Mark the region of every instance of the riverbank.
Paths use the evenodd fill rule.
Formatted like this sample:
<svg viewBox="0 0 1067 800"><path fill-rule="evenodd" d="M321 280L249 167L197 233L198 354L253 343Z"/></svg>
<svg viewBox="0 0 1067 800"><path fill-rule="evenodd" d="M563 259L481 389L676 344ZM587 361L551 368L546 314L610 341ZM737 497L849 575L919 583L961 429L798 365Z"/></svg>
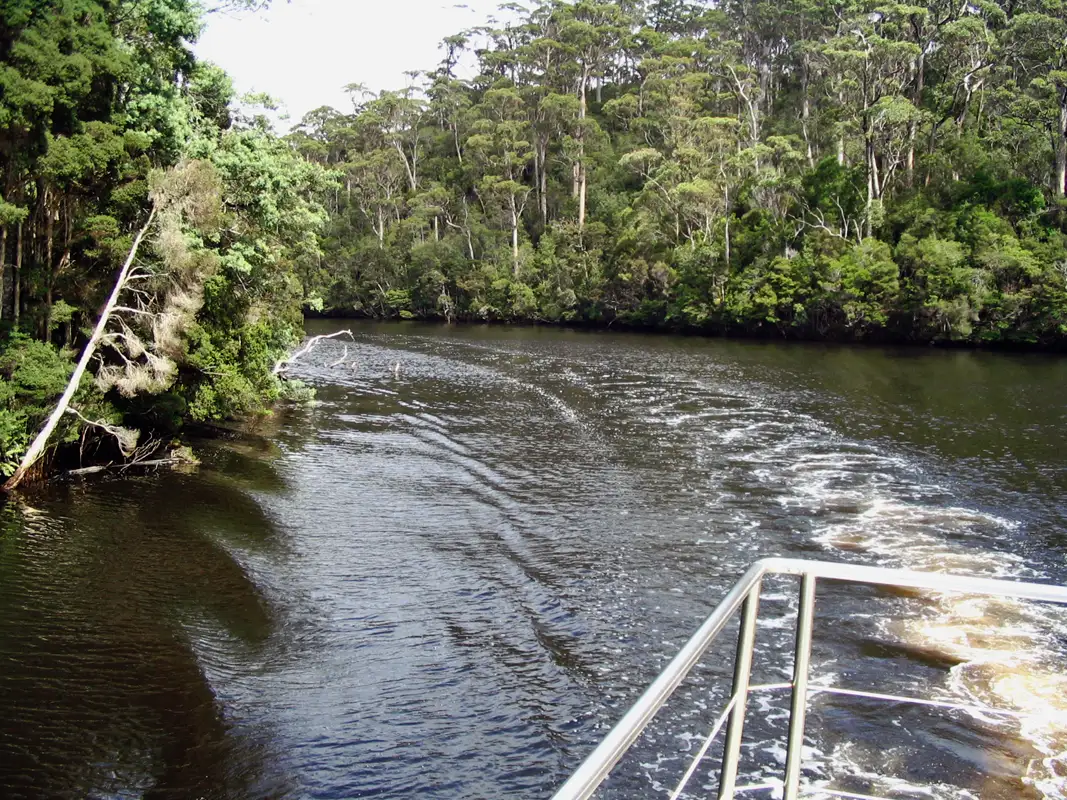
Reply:
<svg viewBox="0 0 1067 800"><path fill-rule="evenodd" d="M830 344L845 346L874 347L894 346L951 350L981 350L993 352L1025 352L1055 354L1067 352L1067 335L1057 340L1032 342L1013 339L956 339L936 338L924 340L884 330L857 337L837 335L820 335L815 332L767 327L750 328L734 325L693 325L665 320L656 322L639 321L626 317L556 320L537 318L506 319L500 318L483 318L472 315L447 317L439 315L380 316L325 309L320 311L304 309L305 320L358 320L378 322L408 322L515 327L533 327L675 335L698 338Z"/></svg>

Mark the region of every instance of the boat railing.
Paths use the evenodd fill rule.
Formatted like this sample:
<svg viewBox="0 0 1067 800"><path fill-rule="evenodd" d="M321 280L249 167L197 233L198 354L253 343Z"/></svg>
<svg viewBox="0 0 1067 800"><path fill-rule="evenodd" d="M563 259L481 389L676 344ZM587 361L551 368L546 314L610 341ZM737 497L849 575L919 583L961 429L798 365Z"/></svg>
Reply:
<svg viewBox="0 0 1067 800"><path fill-rule="evenodd" d="M777 790L787 800L801 797L802 746L804 741L809 697L817 692L939 708L1020 716L1012 711L842 687L809 684L810 663L817 582L823 580L901 589L989 596L1067 605L1067 587L1024 582L786 558L767 558L752 565L712 613L616 725L554 795L554 800L581 800L592 795L739 611L740 617L731 694L670 797L677 800L725 727L725 737L718 777L718 799L759 790ZM795 631L792 680L786 683L755 685L750 682L762 581L769 574L799 577L799 601ZM738 770L746 711L750 693L787 689L791 693L784 774L782 779L738 786ZM816 794L866 800L878 800L870 795L834 790L820 785Z"/></svg>

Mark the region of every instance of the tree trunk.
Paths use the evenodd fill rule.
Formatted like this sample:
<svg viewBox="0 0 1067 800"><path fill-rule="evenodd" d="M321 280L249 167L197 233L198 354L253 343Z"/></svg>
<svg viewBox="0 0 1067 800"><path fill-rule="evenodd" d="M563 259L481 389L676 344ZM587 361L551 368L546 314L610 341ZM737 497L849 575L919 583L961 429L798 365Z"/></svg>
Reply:
<svg viewBox="0 0 1067 800"><path fill-rule="evenodd" d="M837 155L838 165L842 167L846 166L845 145L845 137L843 127L839 126L837 146ZM838 103L840 108L845 108L844 93L842 89L838 89ZM842 76L838 75L838 82L841 83Z"/></svg>
<svg viewBox="0 0 1067 800"><path fill-rule="evenodd" d="M510 202L512 238L513 274L514 278L518 278L519 272L519 248L518 225L518 216L514 193L510 197Z"/></svg>
<svg viewBox="0 0 1067 800"><path fill-rule="evenodd" d="M534 185L538 194L538 208L540 212L541 203L540 199L541 191L541 174L542 170L541 163L541 158L540 141L539 138L533 153L534 179Z"/></svg>
<svg viewBox="0 0 1067 800"><path fill-rule="evenodd" d="M730 199L729 186L724 187L725 211L724 217L725 225L725 233L724 231L725 247L724 252L727 274L729 273L731 258L730 212Z"/></svg>
<svg viewBox="0 0 1067 800"><path fill-rule="evenodd" d="M7 239L8 233L6 225L0 232L0 320L3 320L5 290L6 264Z"/></svg>
<svg viewBox="0 0 1067 800"><path fill-rule="evenodd" d="M874 145L870 132L865 130L865 149L866 183L866 195L864 229L864 236L871 236L871 220L874 200L876 195L877 169ZM867 129L868 123L865 117L864 128Z"/></svg>
<svg viewBox="0 0 1067 800"><path fill-rule="evenodd" d="M2 487L3 491L9 492L17 488L25 478L27 473L44 453L50 438L80 385L81 380L94 354L127 281L128 276L141 243L153 222L155 215L154 208L145 225L137 234L110 296L64 392L44 426L38 434L24 456L18 469Z"/></svg>
<svg viewBox="0 0 1067 800"><path fill-rule="evenodd" d="M394 140L394 146L398 153L401 157L404 164L410 187L413 192L417 190L417 175L416 171L417 167L416 156L414 153L410 162L401 144L398 140ZM417 142L416 144L416 154L417 152Z"/></svg>
<svg viewBox="0 0 1067 800"><path fill-rule="evenodd" d="M580 232L584 230L586 214L587 184L587 176L585 164L583 163L580 170L579 216L578 222Z"/></svg>
<svg viewBox="0 0 1067 800"><path fill-rule="evenodd" d="M20 319L21 293L21 270L23 258L23 239L24 223L21 219L17 225L16 248L16 258L13 277L13 320L16 327Z"/></svg>
<svg viewBox="0 0 1067 800"><path fill-rule="evenodd" d="M464 225L463 229L467 240L469 256L471 261L475 261L475 253L473 245L472 232L469 220L469 210L466 197L463 198L464 216Z"/></svg>
<svg viewBox="0 0 1067 800"><path fill-rule="evenodd" d="M585 158L585 121L587 114L587 105L588 71L583 68L583 73L580 81L579 106L579 126L577 139L579 148L576 176L578 183L579 212L578 225L580 233L584 230L586 206L587 180Z"/></svg>
<svg viewBox="0 0 1067 800"><path fill-rule="evenodd" d="M1060 96L1059 126L1056 145L1055 168L1055 184L1054 188L1055 196L1063 199L1067 194L1067 88L1065 88Z"/></svg>
<svg viewBox="0 0 1067 800"><path fill-rule="evenodd" d="M760 77L759 81L761 94L760 99L762 101L764 114L771 116L773 105L773 78L771 73L770 54L770 46L765 40L761 48L760 63L759 67Z"/></svg>
<svg viewBox="0 0 1067 800"><path fill-rule="evenodd" d="M809 58L806 51L802 61L802 132L806 148L806 153L809 169L814 169L815 162L809 127L810 119L809 77L810 73Z"/></svg>
<svg viewBox="0 0 1067 800"><path fill-rule="evenodd" d="M540 149L541 153L540 157L541 163L539 193L539 206L542 222L546 227L548 220L547 185L547 140L543 139L540 143Z"/></svg>
<svg viewBox="0 0 1067 800"><path fill-rule="evenodd" d="M906 159L907 184L910 189L914 184L915 145L918 129L918 118L913 118L909 124L908 141L908 147ZM916 61L916 78L915 91L913 97L913 104L917 110L921 107L925 78L925 52L921 51Z"/></svg>
<svg viewBox="0 0 1067 800"><path fill-rule="evenodd" d="M46 343L51 343L54 272L52 260L53 256L53 244L54 226L53 213L48 207L46 194L45 205L45 213L46 217L45 228L45 262L48 272L47 277L46 300L46 310L44 322L44 333L43 338Z"/></svg>

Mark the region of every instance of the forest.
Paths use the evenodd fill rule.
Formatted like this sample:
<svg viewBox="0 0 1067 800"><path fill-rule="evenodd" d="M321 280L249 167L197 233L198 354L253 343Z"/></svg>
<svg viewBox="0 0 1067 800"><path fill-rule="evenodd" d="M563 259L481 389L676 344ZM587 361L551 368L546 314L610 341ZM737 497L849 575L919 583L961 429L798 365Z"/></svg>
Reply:
<svg viewBox="0 0 1067 800"><path fill-rule="evenodd" d="M192 45L213 10L187 0L4 0L0 16L0 476L15 473L62 394L65 400L39 473L61 458L77 464L145 459L171 447L184 424L247 417L307 390L284 376L284 356L301 339L303 314L625 326L787 338L1061 348L1067 340L1067 17L1064 0L935 0L917 5L850 0L641 0L548 2L501 7L501 20L445 38L436 70L411 73L407 88L378 92L349 83L350 109L320 108L280 135L265 115L269 97L237 97L225 72L194 57ZM229 7L261 8L257 0L229 0Z"/></svg>
<svg viewBox="0 0 1067 800"><path fill-rule="evenodd" d="M1067 329L1067 204L1067 8L1061 0L934 0L918 5L847 0L780 0L548 2L508 7L509 24L478 28L446 39L438 69L414 74L408 89L374 94L350 84L351 110L323 108L308 115L289 138L300 154L339 177L325 201L330 217L319 263L302 277L309 311L341 315L631 325L720 333L815 339L1061 346ZM458 65L475 58L477 76L463 79Z"/></svg>
<svg viewBox="0 0 1067 800"><path fill-rule="evenodd" d="M0 322L0 476L14 474L73 374L83 376L50 437L49 457L29 465L44 473L58 451L77 464L145 459L167 448L186 421L217 421L261 411L285 393L302 390L277 378L275 365L302 336L300 262L318 259L319 237L328 219L321 200L332 180L326 170L300 157L256 111L257 97L238 104L230 80L218 67L196 61L191 48L209 11L189 0L8 0L0 6Z"/></svg>

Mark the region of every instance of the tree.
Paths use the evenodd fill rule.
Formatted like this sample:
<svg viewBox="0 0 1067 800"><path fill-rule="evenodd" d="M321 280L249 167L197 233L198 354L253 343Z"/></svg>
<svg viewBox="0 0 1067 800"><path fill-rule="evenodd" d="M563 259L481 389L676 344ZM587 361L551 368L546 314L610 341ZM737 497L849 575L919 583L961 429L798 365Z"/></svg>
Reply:
<svg viewBox="0 0 1067 800"><path fill-rule="evenodd" d="M540 0L529 8L509 6L510 19L445 38L441 63L422 88L372 96L355 87L352 113L320 109L289 140L306 159L335 168L342 177L325 201L331 215L322 259L307 260L305 304L331 313L634 323L817 338L1062 342L1067 333L1062 290L1067 244L1064 210L1065 112L1062 0L967 4L933 0L918 5L749 0L716 3ZM469 49L477 58L476 74L459 79L460 54Z"/></svg>
<svg viewBox="0 0 1067 800"><path fill-rule="evenodd" d="M519 232L521 219L532 189L520 180L526 164L533 156L526 134L526 122L522 98L511 87L501 86L487 91L479 110L481 118L472 128L473 134L467 141L467 149L476 154L482 168L479 191L491 199L503 204L510 224L513 275L519 277Z"/></svg>

